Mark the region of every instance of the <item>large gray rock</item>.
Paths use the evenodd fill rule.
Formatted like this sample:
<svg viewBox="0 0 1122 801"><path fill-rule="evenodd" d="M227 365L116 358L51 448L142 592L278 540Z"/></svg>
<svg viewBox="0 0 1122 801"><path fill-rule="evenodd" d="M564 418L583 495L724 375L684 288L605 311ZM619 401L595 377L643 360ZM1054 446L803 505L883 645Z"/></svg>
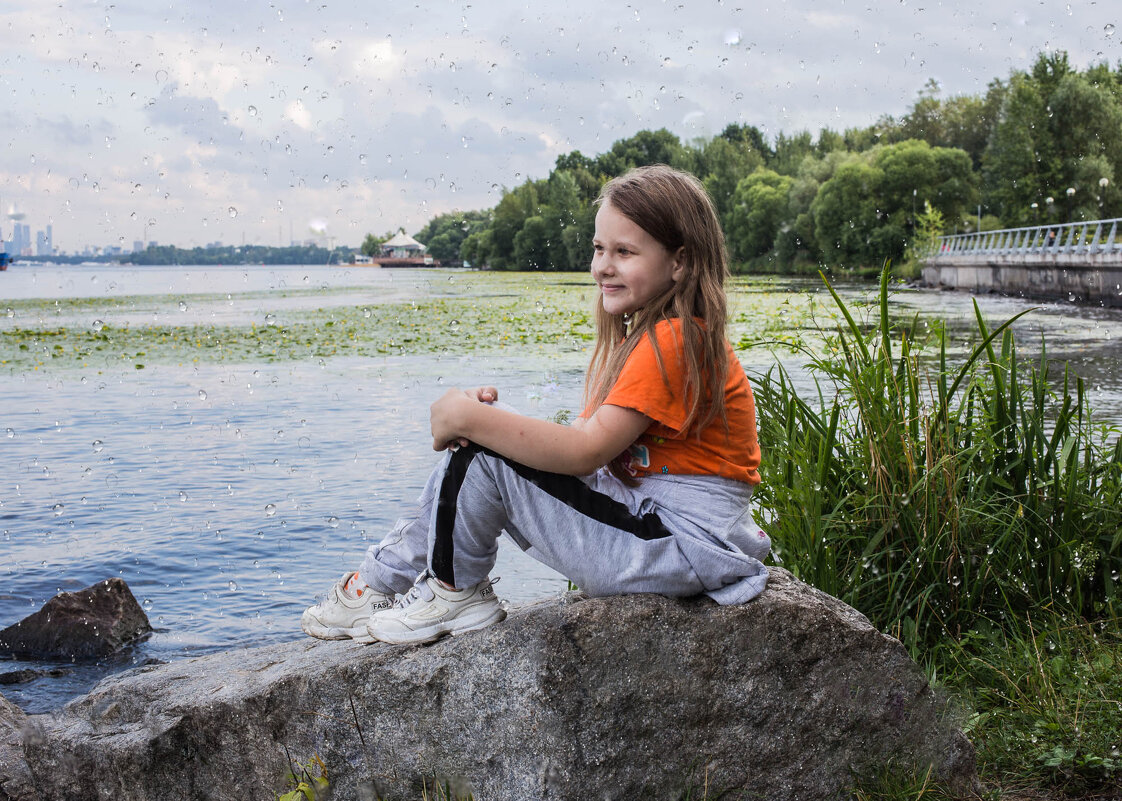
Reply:
<svg viewBox="0 0 1122 801"><path fill-rule="evenodd" d="M962 789L974 784L974 752L899 642L879 633L856 611L775 568L767 592L745 606L721 607L706 599L674 600L652 595L588 599L578 593L514 609L505 623L423 647L318 642L310 639L202 657L116 675L54 715L31 716L33 731L25 743L26 758L42 800L86 798L145 799L270 799L282 786L292 764L323 758L337 799L420 798L422 782L436 777L480 799L660 799L737 789L739 797L784 801L842 798L855 772L889 764L933 765L936 775Z"/></svg>
<svg viewBox="0 0 1122 801"><path fill-rule="evenodd" d="M39 611L0 631L0 654L7 656L56 659L95 659L107 656L152 630L148 618L122 578L114 577L97 583L80 591L60 593L48 601Z"/></svg>
<svg viewBox="0 0 1122 801"><path fill-rule="evenodd" d="M27 717L19 708L0 695L0 801L38 801L38 797L34 789L30 772L24 759L22 748Z"/></svg>

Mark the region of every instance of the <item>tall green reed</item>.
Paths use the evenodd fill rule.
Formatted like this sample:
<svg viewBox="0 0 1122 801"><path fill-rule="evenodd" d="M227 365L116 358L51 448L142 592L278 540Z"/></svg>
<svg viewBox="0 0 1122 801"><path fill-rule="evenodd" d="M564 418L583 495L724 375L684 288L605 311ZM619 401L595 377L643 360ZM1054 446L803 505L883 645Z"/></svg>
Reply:
<svg viewBox="0 0 1122 801"><path fill-rule="evenodd" d="M823 276L843 321L829 340L836 348L836 356L812 355L809 367L816 384L812 398L801 397L782 365L753 377L764 452L763 481L757 496L785 564L799 577L855 606L883 630L891 631L915 651L944 637L1024 618L1023 611L1045 608L1092 617L1118 609L1122 551L1122 444L1115 430L1093 424L1082 380L1067 372L1055 378L1043 347L1038 365L1026 367L1019 359L1011 327L1020 314L991 329L975 304L977 344L959 361L949 358L945 326L923 335L917 320L901 326L890 321L889 274L887 265L881 275L876 320L859 322Z"/></svg>

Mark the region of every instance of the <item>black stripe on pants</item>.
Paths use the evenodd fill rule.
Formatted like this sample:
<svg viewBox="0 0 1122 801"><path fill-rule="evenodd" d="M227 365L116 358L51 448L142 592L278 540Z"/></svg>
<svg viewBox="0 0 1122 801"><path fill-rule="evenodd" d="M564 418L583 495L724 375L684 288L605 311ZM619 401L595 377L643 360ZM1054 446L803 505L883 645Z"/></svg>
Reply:
<svg viewBox="0 0 1122 801"><path fill-rule="evenodd" d="M483 453L502 460L519 476L576 511L598 522L629 533L643 540L652 540L671 536L656 513L649 512L641 516L633 515L624 504L592 489L579 478L530 468L487 449L472 444L460 448L452 454L438 493L435 521L435 539L431 563L433 571L438 579L452 587L456 586L453 565L454 548L453 533L457 508L457 499L469 466L477 454Z"/></svg>

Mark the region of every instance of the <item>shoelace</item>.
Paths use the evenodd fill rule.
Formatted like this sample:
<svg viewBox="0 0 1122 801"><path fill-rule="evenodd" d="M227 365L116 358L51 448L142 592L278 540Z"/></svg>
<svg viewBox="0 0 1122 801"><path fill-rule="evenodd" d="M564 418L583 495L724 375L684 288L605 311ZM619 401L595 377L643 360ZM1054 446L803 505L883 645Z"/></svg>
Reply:
<svg viewBox="0 0 1122 801"><path fill-rule="evenodd" d="M394 606L398 608L404 608L420 600L429 601L434 598L434 594L432 590L428 585L427 581L431 575L426 571L419 576L412 587L407 592L407 593L395 601Z"/></svg>
<svg viewBox="0 0 1122 801"><path fill-rule="evenodd" d="M399 608L404 608L420 600L427 602L433 599L435 595L428 583L428 579L435 578L430 572L426 571L419 576L412 587L408 590L406 594L397 599L394 603L394 607ZM501 577L496 577L490 580L491 585L497 584Z"/></svg>

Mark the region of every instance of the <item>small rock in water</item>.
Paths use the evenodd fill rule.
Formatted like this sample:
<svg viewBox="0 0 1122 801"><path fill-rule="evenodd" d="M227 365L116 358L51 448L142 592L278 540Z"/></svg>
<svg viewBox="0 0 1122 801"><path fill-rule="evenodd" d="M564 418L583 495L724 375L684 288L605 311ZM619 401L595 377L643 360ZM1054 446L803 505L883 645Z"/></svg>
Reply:
<svg viewBox="0 0 1122 801"><path fill-rule="evenodd" d="M50 600L37 612L0 631L0 655L22 658L71 659L96 659L109 655L153 630L148 619L123 579L114 577L73 593L61 593Z"/></svg>

